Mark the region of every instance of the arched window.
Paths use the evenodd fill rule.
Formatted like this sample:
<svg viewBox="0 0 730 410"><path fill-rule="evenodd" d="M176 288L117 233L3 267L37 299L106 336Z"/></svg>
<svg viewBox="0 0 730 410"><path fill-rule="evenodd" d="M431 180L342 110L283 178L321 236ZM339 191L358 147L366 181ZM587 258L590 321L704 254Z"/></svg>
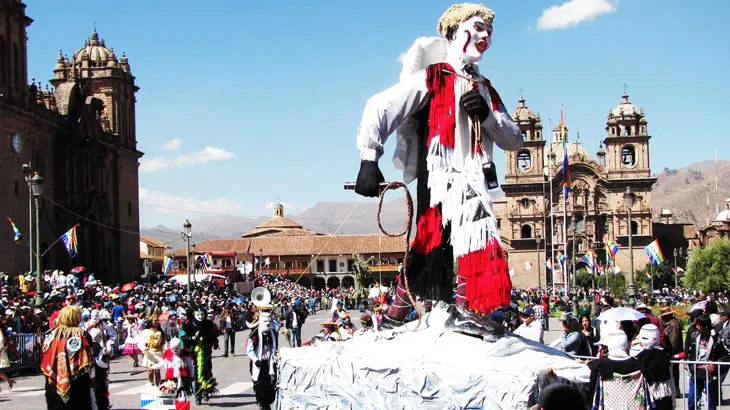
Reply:
<svg viewBox="0 0 730 410"><path fill-rule="evenodd" d="M638 226L639 228L638 222L634 221L631 221L631 234L634 235L638 235Z"/></svg>
<svg viewBox="0 0 730 410"><path fill-rule="evenodd" d="M583 232L585 229L585 222L584 217L581 213L576 213L574 216L575 222L576 220L575 226L574 228L576 232ZM573 223L571 219L571 228Z"/></svg>
<svg viewBox="0 0 730 410"><path fill-rule="evenodd" d="M629 126L627 127L626 128L626 134L630 136L632 131L631 132L632 128L633 127Z"/></svg>
<svg viewBox="0 0 730 410"><path fill-rule="evenodd" d="M635 164L635 148L631 145L626 145L622 147L621 154L622 162L624 166L629 167L633 167Z"/></svg>
<svg viewBox="0 0 730 410"><path fill-rule="evenodd" d="M526 172L530 169L532 165L531 158L529 151L523 150L518 153L517 161L518 165L518 167L522 172Z"/></svg>
<svg viewBox="0 0 730 410"><path fill-rule="evenodd" d="M530 239L532 236L532 229L530 225L529 225L526 224L521 227L521 239Z"/></svg>
<svg viewBox="0 0 730 410"><path fill-rule="evenodd" d="M522 198L520 201L521 208L522 207L526 209L530 207L530 200L527 198Z"/></svg>

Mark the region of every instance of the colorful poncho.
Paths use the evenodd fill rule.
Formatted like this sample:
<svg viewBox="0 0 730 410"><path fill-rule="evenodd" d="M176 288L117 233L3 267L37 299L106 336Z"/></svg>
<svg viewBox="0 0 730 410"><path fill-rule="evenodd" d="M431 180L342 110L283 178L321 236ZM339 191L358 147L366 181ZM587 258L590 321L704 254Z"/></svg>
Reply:
<svg viewBox="0 0 730 410"><path fill-rule="evenodd" d="M63 402L69 402L71 383L79 377L90 373L94 363L91 346L82 328L75 328L59 327L50 332L47 336L42 351L41 370L48 380L50 384L54 385Z"/></svg>

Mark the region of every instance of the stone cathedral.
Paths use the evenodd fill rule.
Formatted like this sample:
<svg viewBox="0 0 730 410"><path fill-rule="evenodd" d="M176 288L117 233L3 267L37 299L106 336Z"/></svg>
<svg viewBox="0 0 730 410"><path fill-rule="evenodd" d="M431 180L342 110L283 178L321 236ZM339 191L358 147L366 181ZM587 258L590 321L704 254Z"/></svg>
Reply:
<svg viewBox="0 0 730 410"><path fill-rule="evenodd" d="M570 141L574 139L567 128L562 133L559 126L545 134L540 116L535 114L522 97L512 115L522 132L524 139L524 149L506 153L505 183L501 186L505 196L495 200L494 208L499 222L500 234L508 254L509 265L514 274L512 280L515 288L563 284L563 271L546 269L546 260L561 252L567 257L566 267L571 268L575 247L576 269L584 268L586 263L579 261L588 250L593 250L600 264L605 264L605 240L613 240L621 247L615 263L624 272L629 272L629 229L632 233L635 270L641 268L649 261L642 248L653 240L651 189L656 180L651 174L650 165L648 124L643 110L630 102L628 94L624 94L619 104L609 111L603 139L597 145L597 151L593 157L580 143ZM563 133L566 139L570 185L568 197L563 199ZM630 221L625 197L628 187L634 200Z"/></svg>
<svg viewBox="0 0 730 410"><path fill-rule="evenodd" d="M139 233L138 166L142 153L137 149L135 109L137 87L126 55L117 56L95 30L71 56L62 53L49 57L49 85L27 78L27 27L34 21L25 14L26 5L19 0L0 0L0 141L0 213L4 217L0 229L0 271L12 275L27 271L32 260L27 241L14 242L12 231L5 217L11 217L27 240L31 235L29 212L29 186L25 179L37 171L45 181L43 195L40 199L40 245L42 255L42 269L68 269L81 265L95 273L97 278L111 283L128 281L139 275ZM58 238L77 223L78 255L72 259Z"/></svg>

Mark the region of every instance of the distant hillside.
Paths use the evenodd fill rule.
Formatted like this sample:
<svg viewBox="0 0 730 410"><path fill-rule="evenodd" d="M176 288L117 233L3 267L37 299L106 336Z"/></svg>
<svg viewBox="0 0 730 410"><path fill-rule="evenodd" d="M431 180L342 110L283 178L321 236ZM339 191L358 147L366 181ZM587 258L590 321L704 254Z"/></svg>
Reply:
<svg viewBox="0 0 730 410"><path fill-rule="evenodd" d="M718 189L715 193L715 161L704 161L679 169L666 169L656 174L657 181L652 192L654 219L657 220L662 209L671 209L677 222L692 223L700 227L706 226L717 214L716 207L723 208L725 198L730 196L730 161L722 160L717 163L718 175ZM376 201L359 202L320 202L297 215L286 214L287 217L303 225L305 229L327 234L335 233L341 225L340 234L374 234L380 232L376 222L377 205ZM230 216L205 216L192 220L195 240L199 242L210 239L235 238L249 231L269 217L245 218ZM392 193L392 199L384 204L381 215L384 228L393 233L402 231L407 213L404 196L400 193ZM173 248L183 247L180 228L173 229L163 226L152 228L143 228L140 234L161 240ZM494 197L500 198L503 194L500 190Z"/></svg>
<svg viewBox="0 0 730 410"><path fill-rule="evenodd" d="M652 192L654 218L657 220L662 209L669 209L674 213L675 221L694 224L701 228L705 226L716 216L718 207L721 211L724 207L724 200L730 196L730 161L720 159L717 164L717 191L715 190L716 178L716 166L714 161L705 161L696 163L684 168L676 169L665 168L662 172L654 175L658 178Z"/></svg>

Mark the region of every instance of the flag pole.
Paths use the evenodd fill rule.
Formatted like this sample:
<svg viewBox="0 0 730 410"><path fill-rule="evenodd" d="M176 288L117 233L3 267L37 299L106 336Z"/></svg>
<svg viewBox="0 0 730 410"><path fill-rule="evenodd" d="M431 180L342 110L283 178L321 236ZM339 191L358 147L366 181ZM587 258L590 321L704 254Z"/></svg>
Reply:
<svg viewBox="0 0 730 410"><path fill-rule="evenodd" d="M553 165L552 161L553 155L553 143L555 142L553 136L550 146L550 156L549 154L550 161L548 165L549 171L549 184L550 206L551 247L551 262L553 266L551 273L553 292L555 291L555 232L556 234L555 227L553 186ZM551 119L548 119L549 123L549 128L552 133Z"/></svg>

